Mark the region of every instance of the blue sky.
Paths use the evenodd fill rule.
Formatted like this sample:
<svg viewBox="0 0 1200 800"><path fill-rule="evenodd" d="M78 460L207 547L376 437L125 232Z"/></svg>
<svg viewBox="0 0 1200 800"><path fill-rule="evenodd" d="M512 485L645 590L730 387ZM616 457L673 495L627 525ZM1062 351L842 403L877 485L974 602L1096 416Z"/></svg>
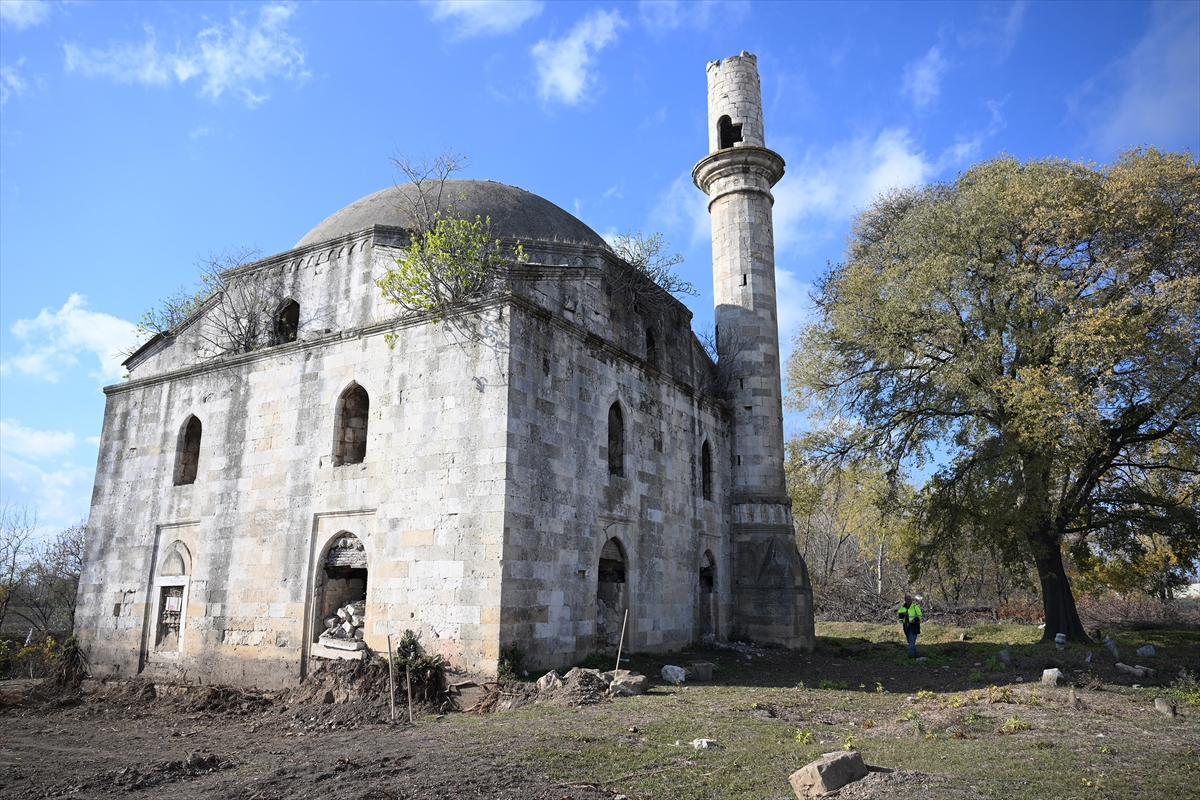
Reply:
<svg viewBox="0 0 1200 800"><path fill-rule="evenodd" d="M389 3L0 2L0 494L9 501L37 503L45 523L62 526L87 515L104 402L101 386L121 380L119 351L131 344L133 324L157 299L193 280L197 258L228 248L255 247L267 255L288 249L326 215L396 180L387 158L395 152L435 154L448 146L470 157L466 176L515 184L556 202L603 234L634 229L661 231L686 258L682 271L703 293L689 300L698 329L711 323L710 252L703 196L690 184L690 169L706 153L705 63L744 50L757 54L763 86L766 142L788 161L775 206L781 320L788 336L803 319L807 287L840 252L852 214L889 186L947 179L977 160L998 154L1108 161L1122 148L1143 143L1200 153L1200 2L1138 3Z"/></svg>

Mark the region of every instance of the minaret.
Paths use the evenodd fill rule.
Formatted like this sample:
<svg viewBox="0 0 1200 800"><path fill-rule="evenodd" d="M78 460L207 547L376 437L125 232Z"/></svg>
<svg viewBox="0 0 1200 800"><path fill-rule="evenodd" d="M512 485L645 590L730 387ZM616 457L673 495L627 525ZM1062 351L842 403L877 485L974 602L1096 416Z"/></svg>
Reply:
<svg viewBox="0 0 1200 800"><path fill-rule="evenodd" d="M727 386L723 387L732 415L731 567L733 615L731 635L793 647L813 648L814 638L811 592L804 563L796 547L785 481L781 383L774 261L771 188L784 174L784 159L765 147L760 86L755 55L743 53L707 65L710 154L698 163L691 174L696 185L708 195L712 229L716 338Z"/></svg>

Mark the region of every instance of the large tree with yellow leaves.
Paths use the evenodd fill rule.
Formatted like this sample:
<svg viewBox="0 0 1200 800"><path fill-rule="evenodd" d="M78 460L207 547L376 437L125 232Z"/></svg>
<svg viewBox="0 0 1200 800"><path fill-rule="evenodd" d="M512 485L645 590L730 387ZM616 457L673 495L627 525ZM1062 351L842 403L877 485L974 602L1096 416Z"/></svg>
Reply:
<svg viewBox="0 0 1200 800"><path fill-rule="evenodd" d="M828 451L841 455L866 454L900 465L938 465L918 496L919 542L909 566L918 572L922 559L951 552L964 538L1002 548L1013 561L1032 560L1040 580L1048 640L1060 632L1086 640L1064 565L1064 552L1090 553L1102 542L1111 549L1153 534L1193 560L1200 540L1200 171L1194 155L1137 148L1104 167L1052 159L1025 161L1003 156L978 164L951 182L889 193L858 216L843 263L829 270L814 292L815 320L801 331L788 371L791 406L853 425Z"/></svg>

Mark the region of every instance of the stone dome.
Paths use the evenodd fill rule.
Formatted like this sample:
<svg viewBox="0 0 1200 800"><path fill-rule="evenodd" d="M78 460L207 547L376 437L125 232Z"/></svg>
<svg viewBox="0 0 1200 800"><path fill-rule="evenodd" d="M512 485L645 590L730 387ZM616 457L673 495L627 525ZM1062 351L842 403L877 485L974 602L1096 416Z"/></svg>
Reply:
<svg viewBox="0 0 1200 800"><path fill-rule="evenodd" d="M529 241L537 240L578 243L607 248L607 244L597 233L570 213L541 197L520 188L490 181L468 180L447 180L444 186L443 207L451 203L455 215L468 219L490 217L494 235ZM402 184L369 195L332 214L312 229L297 243L296 248L311 245L378 225L414 227L401 194L412 197L416 192L412 184Z"/></svg>

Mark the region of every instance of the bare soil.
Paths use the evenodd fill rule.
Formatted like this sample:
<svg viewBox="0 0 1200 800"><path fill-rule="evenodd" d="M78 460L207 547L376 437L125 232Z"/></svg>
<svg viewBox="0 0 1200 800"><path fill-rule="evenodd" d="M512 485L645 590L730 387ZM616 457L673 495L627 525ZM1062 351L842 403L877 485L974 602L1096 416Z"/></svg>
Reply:
<svg viewBox="0 0 1200 800"><path fill-rule="evenodd" d="M870 627L826 626L817 653L801 654L750 647L661 655L636 654L627 666L652 677L651 692L641 697L610 699L579 685L545 698L529 683L505 686L492 714L474 715L423 705L411 726L400 694L397 724L391 724L383 669L333 668L288 691L262 692L209 686L171 687L133 681L90 686L90 693L57 692L31 681L0 682L0 797L185 798L257 800L292 798L506 798L593 800L624 795L630 798L790 797L787 775L822 752L854 746L874 769L869 777L840 791L843 798L981 797L1129 797L1184 796L1200 779L1200 709L1181 705L1179 716L1168 720L1152 710L1156 688L1134 688L1135 678L1118 670L1100 645L1057 651L1050 645L1013 641L1013 668L988 672L999 642L957 639L955 631L930 631L924 663L906 660L901 643ZM1181 667L1200 667L1200 633L1159 649L1157 683L1168 684ZM713 682L674 687L660 678L660 667L699 659L717 664ZM1046 688L1035 683L1047 666L1062 668L1072 687ZM690 740L705 736L718 742L712 750L694 750ZM981 638L1016 638L1010 629Z"/></svg>

